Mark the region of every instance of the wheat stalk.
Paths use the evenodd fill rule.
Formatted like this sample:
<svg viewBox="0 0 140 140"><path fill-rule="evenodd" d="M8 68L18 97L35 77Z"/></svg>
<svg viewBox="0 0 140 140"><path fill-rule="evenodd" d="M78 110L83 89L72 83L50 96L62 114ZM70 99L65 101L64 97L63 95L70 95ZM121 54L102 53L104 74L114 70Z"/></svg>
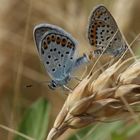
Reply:
<svg viewBox="0 0 140 140"><path fill-rule="evenodd" d="M68 129L70 128L74 129L78 129L86 126L92 123L95 123L99 121L105 121L113 119L122 119L126 117L126 115L127 115L131 113L130 117L131 116L135 117L135 120L139 122L139 121L140 120L136 119L135 114L137 111L135 107L140 104L140 60L134 61L134 57L131 57L124 61L120 60L119 60L110 67L108 68L103 72L99 76L96 80L93 79L94 75L92 72L84 78L81 82L73 91L68 97L63 106L55 121L54 125L49 134L47 138L47 140L54 140L56 139Z"/></svg>

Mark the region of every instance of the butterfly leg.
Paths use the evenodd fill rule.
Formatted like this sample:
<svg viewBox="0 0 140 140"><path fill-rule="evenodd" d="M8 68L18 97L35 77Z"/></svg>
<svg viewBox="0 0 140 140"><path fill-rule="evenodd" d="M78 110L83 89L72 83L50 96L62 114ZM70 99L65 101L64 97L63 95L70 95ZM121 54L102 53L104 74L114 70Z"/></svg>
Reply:
<svg viewBox="0 0 140 140"><path fill-rule="evenodd" d="M63 85L63 89L70 92L71 94L73 90L68 87L65 85Z"/></svg>
<svg viewBox="0 0 140 140"><path fill-rule="evenodd" d="M79 79L79 77L75 76L69 76L72 78L80 82L83 80Z"/></svg>

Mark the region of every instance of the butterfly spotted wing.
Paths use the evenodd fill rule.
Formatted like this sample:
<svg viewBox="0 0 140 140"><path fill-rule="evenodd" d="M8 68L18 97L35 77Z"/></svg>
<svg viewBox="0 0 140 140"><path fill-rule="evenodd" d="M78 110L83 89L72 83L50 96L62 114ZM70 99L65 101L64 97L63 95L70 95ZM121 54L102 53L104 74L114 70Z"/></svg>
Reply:
<svg viewBox="0 0 140 140"><path fill-rule="evenodd" d="M120 56L126 50L127 46L127 45L124 39L123 38L121 33L114 19L108 10L103 5L99 5L92 11L90 17L89 16L88 33L88 39L91 46L94 46L94 52L95 56L98 55L99 55L103 52L112 56Z"/></svg>
<svg viewBox="0 0 140 140"><path fill-rule="evenodd" d="M70 73L75 63L76 57L76 53L75 53L77 42L72 36L65 31L59 27L52 25L46 24L46 25L40 28L40 26L35 27L34 34L36 44L40 55L41 59L43 62L47 71L51 78L55 81L60 81L60 83L61 85L66 84L64 80Z"/></svg>

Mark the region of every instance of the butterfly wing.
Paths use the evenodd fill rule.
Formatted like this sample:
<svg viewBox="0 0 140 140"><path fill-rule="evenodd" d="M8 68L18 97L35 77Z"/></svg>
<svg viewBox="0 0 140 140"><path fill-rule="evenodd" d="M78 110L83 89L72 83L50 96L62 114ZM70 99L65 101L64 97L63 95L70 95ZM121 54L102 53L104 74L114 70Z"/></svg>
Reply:
<svg viewBox="0 0 140 140"><path fill-rule="evenodd" d="M124 39L123 38L121 33L114 19L110 13L103 5L100 5L94 9L91 13L90 18L89 16L88 34L88 38L90 45L95 46L94 49L95 56L96 55L100 55L103 51L105 48L106 50L103 52L109 54L113 56L118 56L120 55L126 50L127 46L127 45ZM107 46L107 49L106 48Z"/></svg>
<svg viewBox="0 0 140 140"><path fill-rule="evenodd" d="M42 60L48 73L53 80L61 81L65 79L68 76L72 69L76 59L76 53L75 53L77 42L72 36L65 31L55 26L52 26L56 28L52 30L50 30L43 34L40 41L39 42L38 50Z"/></svg>

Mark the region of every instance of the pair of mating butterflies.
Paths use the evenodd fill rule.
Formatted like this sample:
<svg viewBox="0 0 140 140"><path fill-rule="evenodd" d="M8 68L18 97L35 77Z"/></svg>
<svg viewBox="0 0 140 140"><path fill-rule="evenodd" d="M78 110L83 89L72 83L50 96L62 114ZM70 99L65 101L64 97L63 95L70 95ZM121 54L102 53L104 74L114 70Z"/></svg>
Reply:
<svg viewBox="0 0 140 140"><path fill-rule="evenodd" d="M42 61L44 63L46 71L47 71L52 80L49 85L50 88L53 89L57 87L62 87L66 88L66 86L65 86L71 78L71 73L75 68L84 63L88 63L88 56L84 54L83 56L79 57L76 55L76 51L77 41L68 33L59 27L55 26L56 25L44 24L39 24L41 25L37 25L34 29L34 37L37 48ZM111 55L112 56L117 57L115 56L120 56L126 50L127 46L127 45L122 36L114 19L108 10L102 5L100 5L95 8L91 13L88 26L87 35L90 45L94 47L94 55L97 56L101 55L102 53Z"/></svg>

